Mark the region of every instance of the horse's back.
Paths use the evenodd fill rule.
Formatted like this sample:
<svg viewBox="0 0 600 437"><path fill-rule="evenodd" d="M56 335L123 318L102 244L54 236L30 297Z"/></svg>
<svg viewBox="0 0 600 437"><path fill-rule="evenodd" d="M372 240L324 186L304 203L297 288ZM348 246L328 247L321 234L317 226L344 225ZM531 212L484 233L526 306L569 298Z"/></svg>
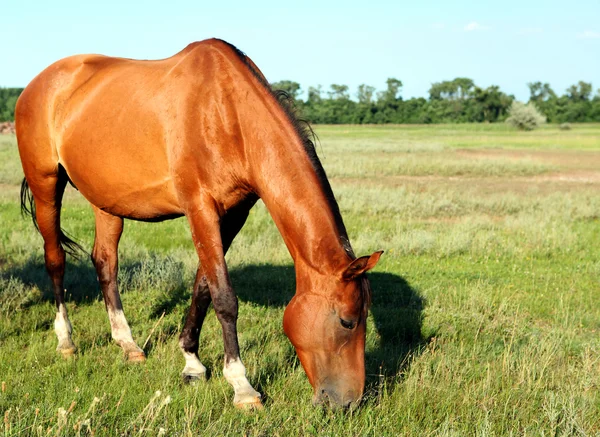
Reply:
<svg viewBox="0 0 600 437"><path fill-rule="evenodd" d="M201 120L209 110L218 113L224 109L215 93L232 93L233 89L224 89L219 84L219 75L235 74L237 53L226 43L216 39L189 44L184 50L169 58L153 61L136 60L95 55L77 55L58 61L39 74L24 91L17 105L17 126L21 156L30 161L45 161L49 167L63 166L72 182L91 203L113 214L131 218L148 219L182 214L173 179L172 162L182 150L172 150L182 144L192 144L207 134L200 131ZM28 136L33 141L20 141ZM204 159L196 155L197 162Z"/></svg>

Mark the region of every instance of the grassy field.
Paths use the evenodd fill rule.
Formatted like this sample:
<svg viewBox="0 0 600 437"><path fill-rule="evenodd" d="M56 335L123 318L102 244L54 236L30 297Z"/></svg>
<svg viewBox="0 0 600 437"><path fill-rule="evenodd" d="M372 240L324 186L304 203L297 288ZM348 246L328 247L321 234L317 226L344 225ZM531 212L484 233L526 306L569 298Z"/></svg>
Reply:
<svg viewBox="0 0 600 437"><path fill-rule="evenodd" d="M183 386L180 375L184 362L176 343L189 302L196 261L187 225L183 219L157 224L127 222L120 248L120 283L125 310L138 344L146 344L148 359L144 365L128 365L111 339L109 325L90 260L69 260L66 279L68 307L79 352L75 359L63 360L55 351L54 306L43 263L42 239L19 213L18 194L22 176L14 136L0 136L0 407L5 435L334 435L482 435L600 435L600 125L576 125L568 132L551 125L530 133L515 132L503 125L437 126L316 126L321 143L317 148L337 196L356 253L387 250L371 277L374 293L367 338L367 394L361 409L337 413L312 407L310 385L281 327L284 306L294 292L294 275L290 257L264 206L259 203L227 256L234 286L240 299L240 344L250 380L265 396L265 409L251 414L232 407L233 391L222 376L222 344L220 327L211 309L201 336L201 359L212 371L212 378L200 386ZM63 226L90 250L94 225L91 208L75 190L67 188Z"/></svg>

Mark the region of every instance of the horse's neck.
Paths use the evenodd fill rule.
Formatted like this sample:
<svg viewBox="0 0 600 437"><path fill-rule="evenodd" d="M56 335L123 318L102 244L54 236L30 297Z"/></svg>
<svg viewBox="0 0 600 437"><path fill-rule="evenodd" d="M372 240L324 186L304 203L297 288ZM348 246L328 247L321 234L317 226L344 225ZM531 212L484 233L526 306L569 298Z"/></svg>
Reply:
<svg viewBox="0 0 600 437"><path fill-rule="evenodd" d="M300 264L325 274L336 272L347 265L352 258L351 249L343 222L325 176L320 177L315 168L319 163L313 164L295 132L290 138L279 138L276 144L265 145L261 157L258 185L258 191L281 234L296 265Z"/></svg>

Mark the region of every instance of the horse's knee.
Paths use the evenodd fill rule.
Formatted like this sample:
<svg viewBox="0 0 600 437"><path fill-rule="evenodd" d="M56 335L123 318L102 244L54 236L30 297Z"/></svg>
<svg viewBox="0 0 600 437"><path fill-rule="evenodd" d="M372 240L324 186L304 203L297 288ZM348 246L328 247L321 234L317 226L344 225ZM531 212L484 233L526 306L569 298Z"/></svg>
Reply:
<svg viewBox="0 0 600 437"><path fill-rule="evenodd" d="M211 293L213 305L216 315L221 322L230 323L234 323L237 321L238 313L238 299L232 289L220 291L215 293Z"/></svg>

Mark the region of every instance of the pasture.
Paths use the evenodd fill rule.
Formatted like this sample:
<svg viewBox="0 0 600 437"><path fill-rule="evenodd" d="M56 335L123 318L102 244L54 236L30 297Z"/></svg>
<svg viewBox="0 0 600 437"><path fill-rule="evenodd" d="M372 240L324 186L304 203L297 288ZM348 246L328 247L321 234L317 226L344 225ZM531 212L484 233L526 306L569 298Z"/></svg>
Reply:
<svg viewBox="0 0 600 437"><path fill-rule="evenodd" d="M145 365L128 365L111 339L109 324L90 259L68 259L65 281L68 308L78 354L66 361L55 350L53 296L43 263L42 240L30 221L20 216L19 191L22 174L14 135L0 135L0 410L4 435L445 435L598 435L600 424L600 125L576 125L568 132L551 125L529 133L514 132L504 125L401 126L315 126L321 142L316 149L328 174L357 256L387 250L370 277L374 296L367 330L367 387L364 403L356 410L332 412L311 406L312 389L281 327L284 306L294 293L294 271L288 252L265 208L259 201L227 256L234 287L240 300L239 342L250 382L263 394L265 409L254 412L239 411L232 406L233 391L222 375L222 331L211 309L201 335L200 358L213 375L206 383L187 387L180 378L184 363L177 341L190 300L190 292L197 260L185 218L156 224L127 221L120 247L120 284L124 308L135 338L148 354ZM74 189L68 186L63 207L63 227L89 251L93 240L94 221L90 206Z"/></svg>

